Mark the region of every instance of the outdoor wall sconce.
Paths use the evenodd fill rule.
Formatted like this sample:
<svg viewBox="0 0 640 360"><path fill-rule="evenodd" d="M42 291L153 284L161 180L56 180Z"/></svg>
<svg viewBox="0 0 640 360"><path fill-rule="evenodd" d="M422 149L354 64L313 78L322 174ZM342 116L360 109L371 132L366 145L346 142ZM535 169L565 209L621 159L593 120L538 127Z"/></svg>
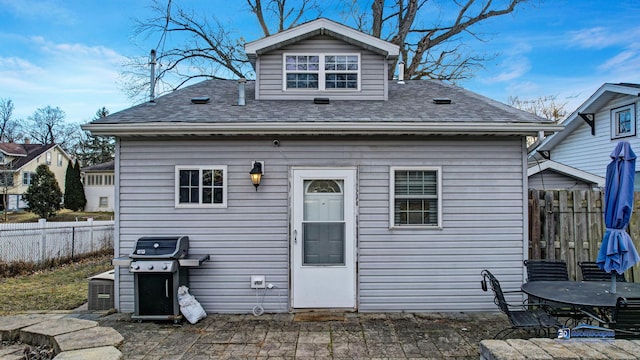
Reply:
<svg viewBox="0 0 640 360"><path fill-rule="evenodd" d="M260 186L261 178L263 174L263 163L259 161L254 161L252 166L253 166L250 172L249 172L252 183L255 187L256 191L256 193L259 186Z"/></svg>

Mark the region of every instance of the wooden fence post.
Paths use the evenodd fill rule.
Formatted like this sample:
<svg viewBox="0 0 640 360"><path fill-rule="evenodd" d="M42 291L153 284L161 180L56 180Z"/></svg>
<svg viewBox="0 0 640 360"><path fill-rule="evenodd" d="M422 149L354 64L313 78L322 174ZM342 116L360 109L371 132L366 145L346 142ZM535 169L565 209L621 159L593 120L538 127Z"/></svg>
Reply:
<svg viewBox="0 0 640 360"><path fill-rule="evenodd" d="M529 259L541 259L541 242L542 238L541 229L541 220L540 195L538 190L532 189L529 192L529 240L530 242Z"/></svg>
<svg viewBox="0 0 640 360"><path fill-rule="evenodd" d="M545 195L544 217L545 221L544 226L544 238L546 241L546 254L545 258L552 260L556 259L555 250L556 228L556 223L554 213L554 195L552 191L546 191L544 195Z"/></svg>

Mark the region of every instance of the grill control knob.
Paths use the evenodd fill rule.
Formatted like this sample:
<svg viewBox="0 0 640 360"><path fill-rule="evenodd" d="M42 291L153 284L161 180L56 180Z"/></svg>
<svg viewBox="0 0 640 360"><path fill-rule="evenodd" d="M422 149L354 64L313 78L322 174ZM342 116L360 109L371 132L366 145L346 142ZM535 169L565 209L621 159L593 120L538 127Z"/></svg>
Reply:
<svg viewBox="0 0 640 360"><path fill-rule="evenodd" d="M140 268L140 266L136 264L135 264L131 266L133 270L139 270Z"/></svg>
<svg viewBox="0 0 640 360"><path fill-rule="evenodd" d="M147 269L149 270L153 270L154 266L152 265L148 265Z"/></svg>
<svg viewBox="0 0 640 360"><path fill-rule="evenodd" d="M153 247L157 249L158 247L159 249L159 243L155 243L154 242Z"/></svg>
<svg viewBox="0 0 640 360"><path fill-rule="evenodd" d="M167 270L168 268L167 264L164 264L162 267L163 270Z"/></svg>

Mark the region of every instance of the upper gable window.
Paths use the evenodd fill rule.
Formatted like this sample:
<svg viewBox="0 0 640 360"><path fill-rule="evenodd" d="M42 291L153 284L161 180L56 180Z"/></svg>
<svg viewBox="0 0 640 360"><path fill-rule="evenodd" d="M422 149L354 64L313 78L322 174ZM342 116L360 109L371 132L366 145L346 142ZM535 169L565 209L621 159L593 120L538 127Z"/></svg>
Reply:
<svg viewBox="0 0 640 360"><path fill-rule="evenodd" d="M323 91L328 90L360 90L360 54L284 54L284 74L285 80L283 83L283 90L298 89L310 89Z"/></svg>
<svg viewBox="0 0 640 360"><path fill-rule="evenodd" d="M611 110L611 138L613 139L627 137L636 135L636 117L635 104L631 104L622 107L616 108Z"/></svg>

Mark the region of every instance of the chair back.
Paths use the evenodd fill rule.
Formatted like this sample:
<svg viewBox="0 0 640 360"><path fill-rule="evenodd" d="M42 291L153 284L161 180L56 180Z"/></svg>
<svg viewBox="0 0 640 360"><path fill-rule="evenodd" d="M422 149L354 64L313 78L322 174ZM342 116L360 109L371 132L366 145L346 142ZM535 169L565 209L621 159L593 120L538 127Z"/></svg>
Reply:
<svg viewBox="0 0 640 360"><path fill-rule="evenodd" d="M611 326L615 331L615 338L631 338L640 339L640 298L629 298L619 297L617 300L616 307L613 316L613 321Z"/></svg>
<svg viewBox="0 0 640 360"><path fill-rule="evenodd" d="M509 307L499 282L491 272L485 269L481 273L483 277L482 284L482 289L487 292L487 281L489 284L494 294L494 302L502 312L508 315L510 314Z"/></svg>
<svg viewBox="0 0 640 360"><path fill-rule="evenodd" d="M559 260L524 260L523 264L527 269L527 273L528 281L565 281L569 280L567 265L565 261Z"/></svg>
<svg viewBox="0 0 640 360"><path fill-rule="evenodd" d="M606 272L602 269L594 262L579 262L578 264L581 270L582 276L583 281L611 281L611 274ZM623 274L616 274L616 280L620 282L625 282L626 280Z"/></svg>

